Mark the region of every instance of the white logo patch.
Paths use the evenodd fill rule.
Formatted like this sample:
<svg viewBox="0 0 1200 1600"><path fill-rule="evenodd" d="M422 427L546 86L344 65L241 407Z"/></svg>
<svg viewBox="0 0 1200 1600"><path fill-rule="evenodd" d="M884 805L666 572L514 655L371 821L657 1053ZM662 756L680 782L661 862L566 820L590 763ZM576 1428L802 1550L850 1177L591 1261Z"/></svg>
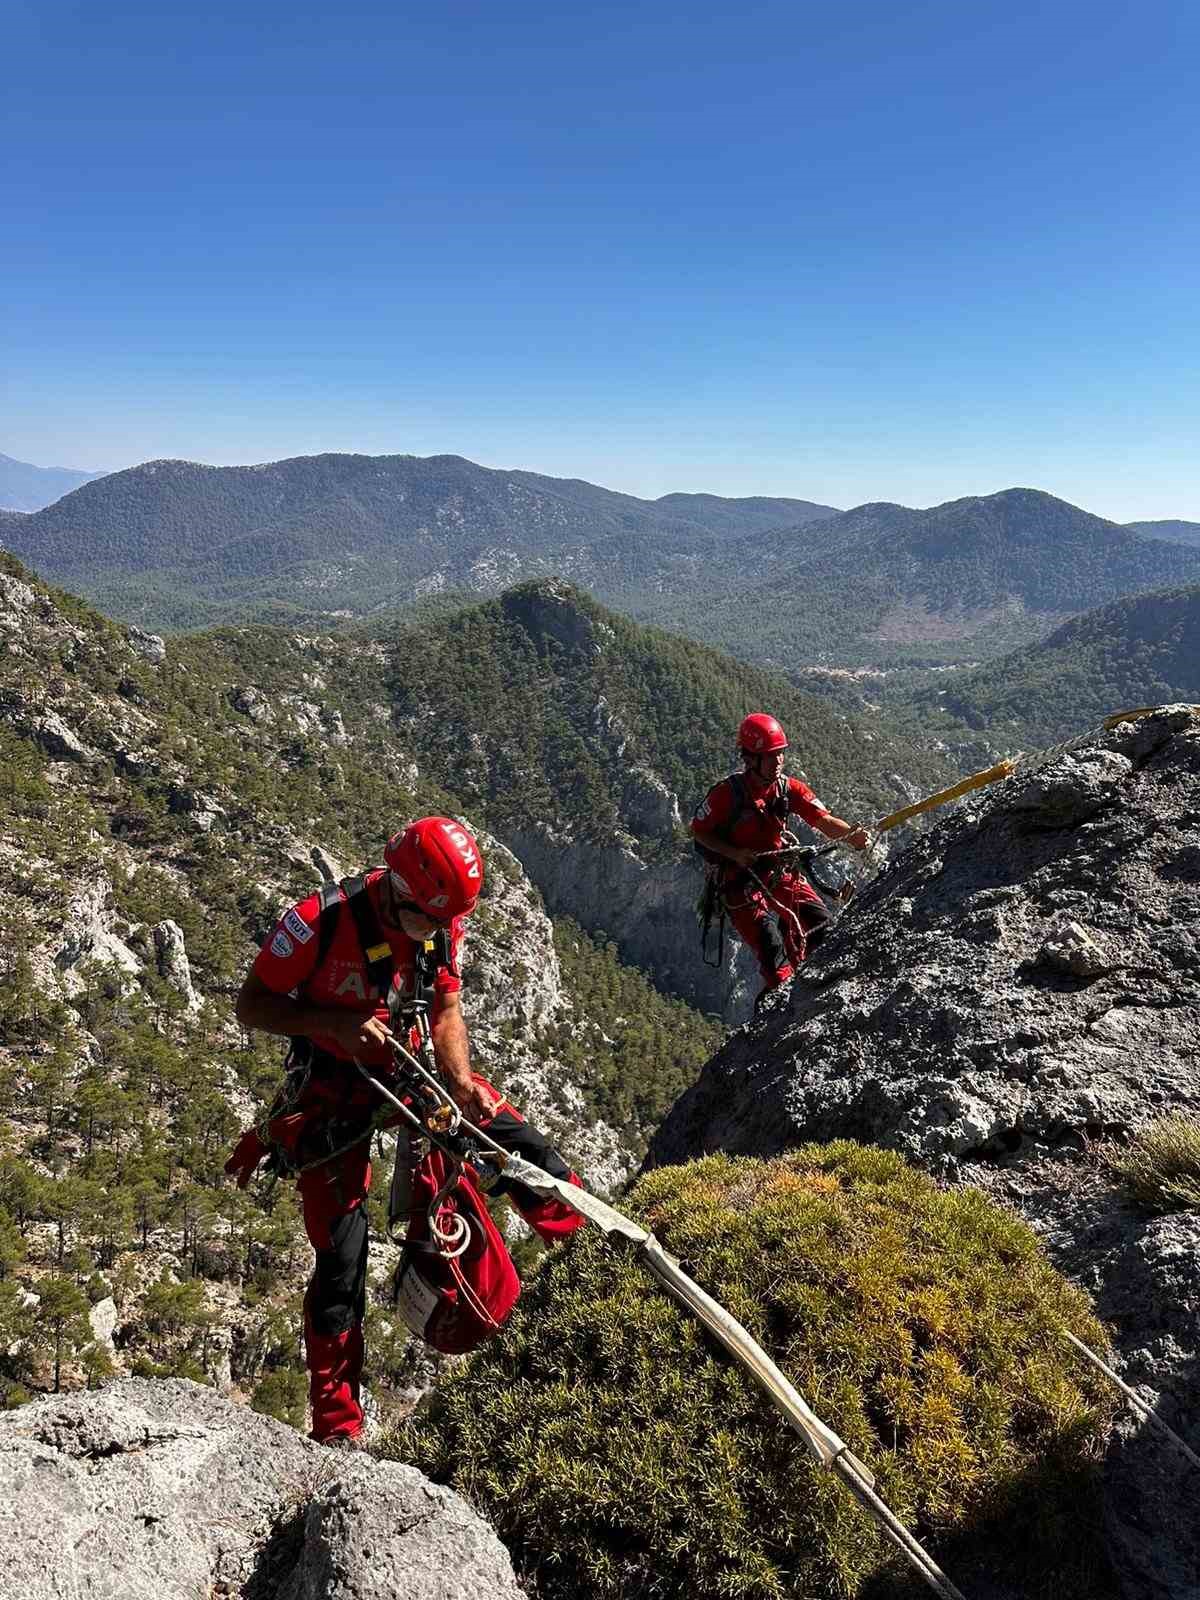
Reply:
<svg viewBox="0 0 1200 1600"><path fill-rule="evenodd" d="M306 944L313 936L313 929L307 925L294 908L287 912L283 920L285 927L301 945Z"/></svg>
<svg viewBox="0 0 1200 1600"><path fill-rule="evenodd" d="M457 825L450 823L442 823L442 829L467 866L467 875L469 879L477 879L481 876L478 857L467 834Z"/></svg>
<svg viewBox="0 0 1200 1600"><path fill-rule="evenodd" d="M702 820L711 814L711 804L707 797L702 803L695 813L696 820Z"/></svg>
<svg viewBox="0 0 1200 1600"><path fill-rule="evenodd" d="M295 946L287 933L280 928L275 934L271 942L270 949L272 954L282 959L286 959L293 954Z"/></svg>

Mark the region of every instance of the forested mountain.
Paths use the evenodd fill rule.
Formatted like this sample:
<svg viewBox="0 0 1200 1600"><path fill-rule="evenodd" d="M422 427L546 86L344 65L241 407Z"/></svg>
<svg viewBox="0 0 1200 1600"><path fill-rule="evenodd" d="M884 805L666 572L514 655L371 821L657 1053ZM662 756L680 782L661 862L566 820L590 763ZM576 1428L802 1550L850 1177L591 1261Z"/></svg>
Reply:
<svg viewBox="0 0 1200 1600"><path fill-rule="evenodd" d="M558 581L530 583L459 614L419 626L400 622L379 634L393 673L390 695L401 735L438 780L452 784L520 858L552 906L613 939L625 957L652 974L661 986L732 1018L744 1015L745 999L736 970L703 964L692 910L700 882L684 824L709 786L734 766L734 732L746 711L767 707L782 719L793 741L789 770L805 772L829 807L847 818L874 819L944 780L951 767L947 753L934 754L921 739L892 739L879 722L843 716L775 675L748 666L695 643L632 623Z"/></svg>
<svg viewBox="0 0 1200 1600"><path fill-rule="evenodd" d="M793 740L790 771L802 769L831 805L865 817L890 808L898 799L897 772L916 784L937 782L948 772L943 759L913 742L891 740L794 688L787 680L680 637L631 622L562 582L531 582L448 618L416 628L402 619L377 635L392 664L392 700L403 736L441 779L455 784L497 828L532 818L577 837L606 841L619 831L651 849L670 844L670 831L638 825L638 803L628 795L639 773L660 779L688 815L707 787L733 765L735 729L747 711L767 707L783 721Z"/></svg>
<svg viewBox="0 0 1200 1600"><path fill-rule="evenodd" d="M735 592L705 605L702 623L709 641L746 659L792 671L825 662L846 665L952 661L991 657L1049 632L1066 617L1130 593L1200 577L1200 551L1147 539L1037 490L1013 489L987 497L962 499L923 512L888 504L864 506L804 528L758 539ZM643 607L641 612L687 633L697 626L692 609L663 598Z"/></svg>
<svg viewBox="0 0 1200 1600"><path fill-rule="evenodd" d="M1178 520L1159 520L1128 523L1126 527L1147 537L1190 545L1200 545L1200 523Z"/></svg>
<svg viewBox="0 0 1200 1600"><path fill-rule="evenodd" d="M1085 730L1113 711L1171 702L1200 703L1200 584L1132 596L1071 620L1042 642L976 669L943 679L944 688L924 690L910 701L924 728L935 734L964 725L1007 747L1037 748Z"/></svg>
<svg viewBox="0 0 1200 1600"><path fill-rule="evenodd" d="M210 1378L283 1415L302 1413L298 1350L299 1293L310 1259L286 1184L269 1207L219 1181L221 1164L238 1129L257 1116L279 1079L282 1040L243 1036L230 1011L244 969L280 909L322 877L378 860L386 833L414 813L451 810L479 820L457 797L420 772L386 705L403 672L377 645L250 630L164 642L114 625L69 596L45 589L8 556L0 558L0 1077L0 1403L14 1404L33 1389L100 1380L111 1368ZM553 928L518 861L486 836L487 886L465 950L464 995L477 1064L510 1088L602 1190L621 1178L664 1110L713 1046L712 1024L660 994L572 923ZM407 1371L407 1341L374 1300L373 1381L384 1386Z"/></svg>
<svg viewBox="0 0 1200 1600"><path fill-rule="evenodd" d="M690 588L714 567L728 542L828 514L831 509L803 501L680 495L649 502L582 482L480 467L459 457L365 456L328 454L250 467L219 468L178 461L157 461L114 474L3 530L8 547L49 579L80 591L115 615L153 626L182 627L253 617L327 618L337 612L365 613L449 591L487 595L526 575L564 573L612 600L624 601L680 583Z"/></svg>
<svg viewBox="0 0 1200 1600"><path fill-rule="evenodd" d="M41 509L86 483L104 475L72 469L36 466L0 453L0 508L29 512Z"/></svg>

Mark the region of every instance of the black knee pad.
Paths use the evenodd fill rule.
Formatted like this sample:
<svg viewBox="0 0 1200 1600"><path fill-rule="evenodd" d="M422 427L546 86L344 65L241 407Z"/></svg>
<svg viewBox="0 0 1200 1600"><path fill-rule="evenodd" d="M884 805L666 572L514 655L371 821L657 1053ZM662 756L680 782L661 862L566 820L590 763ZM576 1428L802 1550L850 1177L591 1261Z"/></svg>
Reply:
<svg viewBox="0 0 1200 1600"><path fill-rule="evenodd" d="M486 1131L502 1147L517 1154L555 1178L567 1180L571 1171L561 1156L538 1129L507 1111L501 1111L487 1126ZM540 1199L524 1186L502 1177L489 1191L495 1195L510 1194L521 1199L522 1203L529 1205L540 1204Z"/></svg>
<svg viewBox="0 0 1200 1600"><path fill-rule="evenodd" d="M363 1320L365 1310L368 1228L365 1206L360 1206L331 1222L329 1229L333 1245L330 1249L317 1251L315 1269L309 1285L306 1306L314 1332L322 1336L336 1336L344 1333Z"/></svg>
<svg viewBox="0 0 1200 1600"><path fill-rule="evenodd" d="M791 964L777 916L772 916L763 920L760 925L760 933L762 952L767 963L776 971Z"/></svg>

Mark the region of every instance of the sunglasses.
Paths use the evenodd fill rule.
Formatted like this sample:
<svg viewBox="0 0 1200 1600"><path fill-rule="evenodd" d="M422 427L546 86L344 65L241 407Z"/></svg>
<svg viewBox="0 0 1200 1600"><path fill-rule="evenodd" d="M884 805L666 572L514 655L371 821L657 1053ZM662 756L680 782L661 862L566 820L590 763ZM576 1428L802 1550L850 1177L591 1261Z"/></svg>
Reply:
<svg viewBox="0 0 1200 1600"><path fill-rule="evenodd" d="M409 913L431 923L436 927L447 928L451 926L452 918L445 919L434 916L412 900L402 899L396 902L397 910Z"/></svg>

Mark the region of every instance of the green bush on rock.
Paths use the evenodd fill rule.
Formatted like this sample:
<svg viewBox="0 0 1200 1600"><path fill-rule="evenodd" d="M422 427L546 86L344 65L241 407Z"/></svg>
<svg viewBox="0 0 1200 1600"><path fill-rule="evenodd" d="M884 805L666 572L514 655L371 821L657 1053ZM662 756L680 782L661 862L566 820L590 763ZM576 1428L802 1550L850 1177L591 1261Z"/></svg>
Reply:
<svg viewBox="0 0 1200 1600"><path fill-rule="evenodd" d="M971 1188L947 1192L888 1152L843 1143L802 1148L774 1161L716 1156L644 1177L623 1204L756 1336L806 1398L877 1475L880 1493L913 1530L946 1552L999 1538L1007 1561L1024 1563L1030 1592L1096 1593L1088 1573L1096 1456L1111 1416L1111 1400L1059 1333L1065 1326L1094 1347L1106 1342L1083 1297L1047 1264L1031 1231ZM506 1332L436 1388L425 1410L389 1440L387 1450L464 1493L493 1523L536 1593L549 1599L614 1600L649 1595L775 1600L893 1593L896 1560L880 1534L833 1476L814 1468L797 1438L691 1317L654 1287L647 1274L590 1230L545 1260Z"/></svg>

